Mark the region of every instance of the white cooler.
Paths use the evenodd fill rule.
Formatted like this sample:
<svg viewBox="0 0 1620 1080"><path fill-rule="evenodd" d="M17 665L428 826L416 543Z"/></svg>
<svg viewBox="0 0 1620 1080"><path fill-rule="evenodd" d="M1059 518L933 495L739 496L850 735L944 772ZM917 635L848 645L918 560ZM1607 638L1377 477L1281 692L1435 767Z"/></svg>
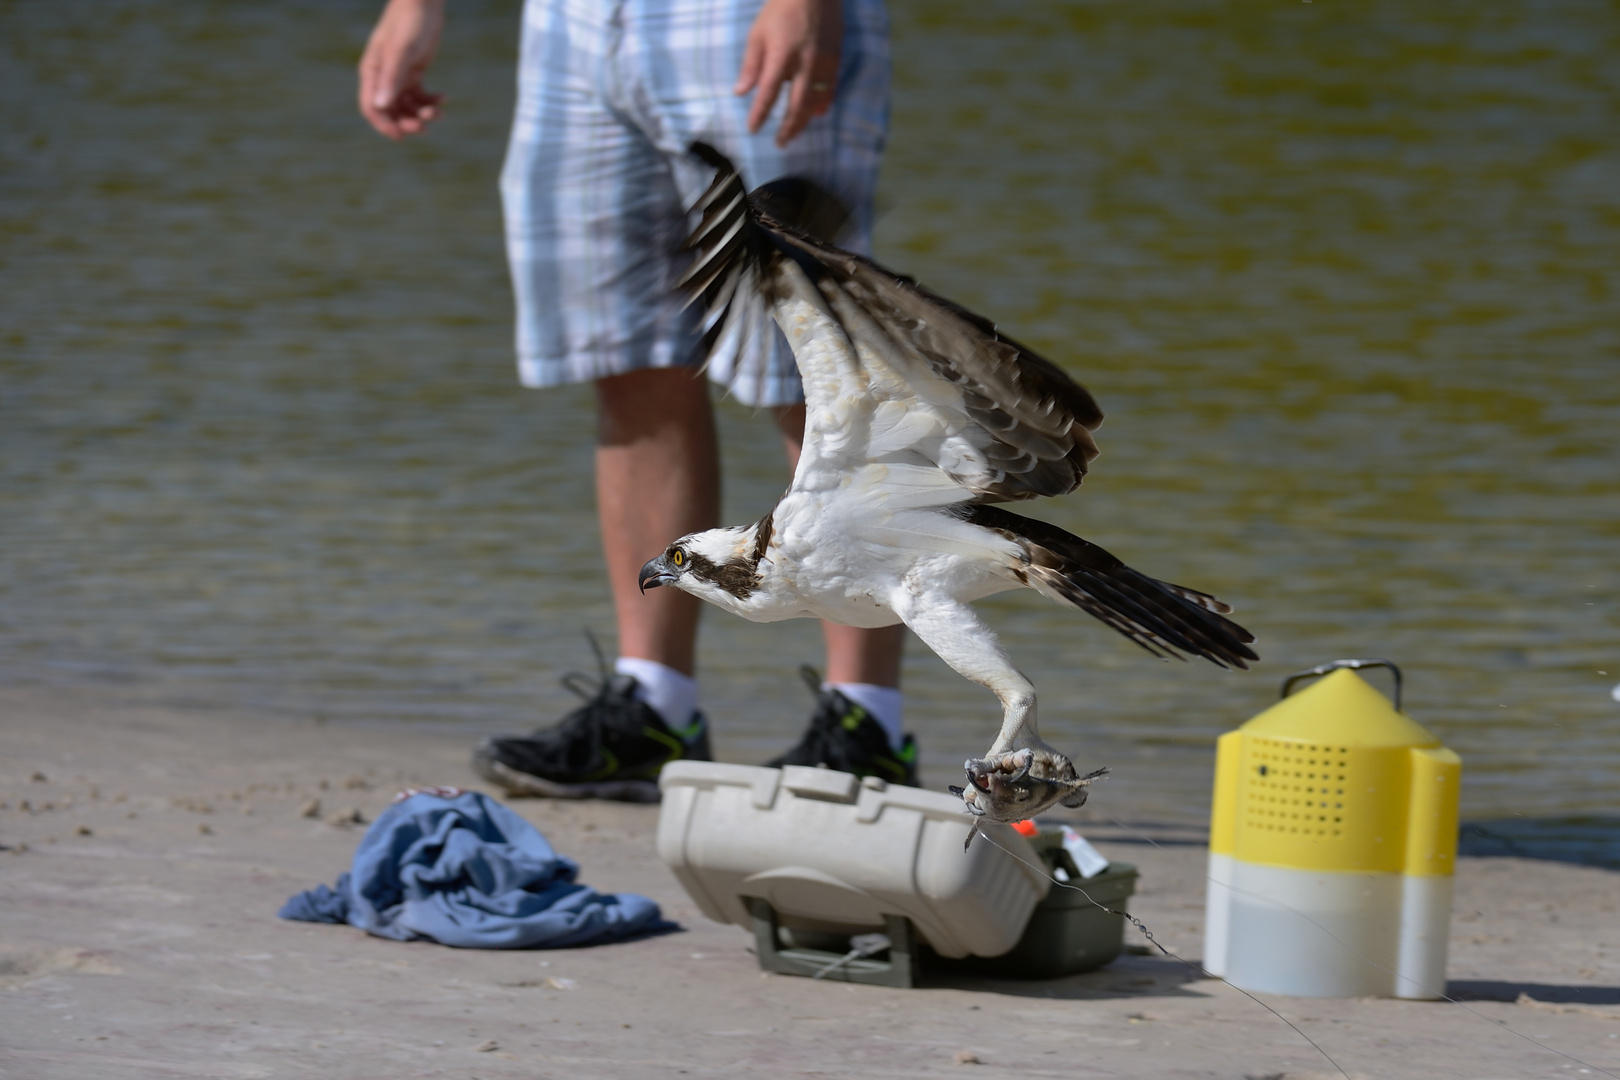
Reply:
<svg viewBox="0 0 1620 1080"><path fill-rule="evenodd" d="M745 927L755 925L762 900L773 913L772 922L792 931L857 934L892 928L902 916L938 955L952 958L1001 955L1017 944L1035 906L1052 887L1030 843L1006 825L988 823L969 850L963 850L972 822L958 797L822 769L791 766L780 769L683 760L664 767L660 780L663 797L657 836L658 853L708 918Z"/></svg>

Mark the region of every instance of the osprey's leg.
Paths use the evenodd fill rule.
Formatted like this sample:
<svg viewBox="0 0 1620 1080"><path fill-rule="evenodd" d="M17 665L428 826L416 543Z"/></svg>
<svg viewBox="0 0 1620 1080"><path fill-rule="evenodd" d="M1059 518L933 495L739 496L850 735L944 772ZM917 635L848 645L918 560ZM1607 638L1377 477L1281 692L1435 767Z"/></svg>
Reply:
<svg viewBox="0 0 1620 1080"><path fill-rule="evenodd" d="M1081 778L1070 759L1041 741L1036 725L1036 701L1032 684L1015 668L993 633L969 606L953 599L910 596L896 610L916 635L959 674L992 690L1003 704L1002 727L985 757L964 762L967 785L950 790L961 796L969 812L989 820L1007 822L1028 819L1060 802L1074 808L1086 802L1086 788L1107 771L1102 769Z"/></svg>

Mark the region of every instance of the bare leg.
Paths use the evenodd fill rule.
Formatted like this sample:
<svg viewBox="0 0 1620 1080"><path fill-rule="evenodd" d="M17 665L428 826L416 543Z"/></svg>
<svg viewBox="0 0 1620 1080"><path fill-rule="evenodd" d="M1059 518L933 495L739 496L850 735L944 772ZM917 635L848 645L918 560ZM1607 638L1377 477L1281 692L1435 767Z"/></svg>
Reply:
<svg viewBox="0 0 1620 1080"><path fill-rule="evenodd" d="M836 683L860 683L899 688L905 629L903 624L873 629L856 628L824 621L821 625L827 653L826 681ZM777 418L790 468L795 469L802 449L805 405L777 408Z"/></svg>
<svg viewBox="0 0 1620 1080"><path fill-rule="evenodd" d="M718 525L720 485L716 432L706 380L689 368L645 369L596 381L598 416L596 475L599 520L618 629L620 655L655 661L692 675L700 600L676 589L658 589L642 595L636 585L640 567L676 538Z"/></svg>

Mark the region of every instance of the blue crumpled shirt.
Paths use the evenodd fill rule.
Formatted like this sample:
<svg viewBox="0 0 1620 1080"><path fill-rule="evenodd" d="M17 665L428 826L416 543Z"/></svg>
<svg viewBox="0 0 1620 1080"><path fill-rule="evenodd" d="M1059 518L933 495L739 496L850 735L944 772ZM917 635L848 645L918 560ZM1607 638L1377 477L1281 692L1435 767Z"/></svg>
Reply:
<svg viewBox="0 0 1620 1080"><path fill-rule="evenodd" d="M675 928L662 920L657 903L637 894L603 894L575 881L579 865L556 853L541 833L511 810L481 793L463 792L452 796L418 792L389 807L368 830L355 853L352 868L331 887L320 885L290 898L278 914L281 918L308 922L348 923L377 936L399 940L428 940L460 948L582 947Z"/></svg>

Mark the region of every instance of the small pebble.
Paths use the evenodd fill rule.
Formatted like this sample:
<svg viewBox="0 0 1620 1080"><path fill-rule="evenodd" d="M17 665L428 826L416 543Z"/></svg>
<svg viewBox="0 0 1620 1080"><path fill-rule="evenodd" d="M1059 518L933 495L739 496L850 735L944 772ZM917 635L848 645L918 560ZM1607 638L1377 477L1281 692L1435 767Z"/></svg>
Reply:
<svg viewBox="0 0 1620 1080"><path fill-rule="evenodd" d="M474 1048L476 1052L492 1052L499 1049L499 1043L495 1040L491 1039L484 1042Z"/></svg>
<svg viewBox="0 0 1620 1080"><path fill-rule="evenodd" d="M981 1064L983 1063L977 1054L971 1051L965 1050L960 1050L954 1056L954 1060L958 1065Z"/></svg>
<svg viewBox="0 0 1620 1080"><path fill-rule="evenodd" d="M76 835L88 837L93 835L91 828L85 825L79 825L76 831Z"/></svg>
<svg viewBox="0 0 1620 1080"><path fill-rule="evenodd" d="M47 782L48 778L43 772L35 771L31 777L32 782Z"/></svg>
<svg viewBox="0 0 1620 1080"><path fill-rule="evenodd" d="M322 807L320 799L316 798L311 798L302 804L299 811L300 815L307 818L315 818L320 816Z"/></svg>
<svg viewBox="0 0 1620 1080"><path fill-rule="evenodd" d="M212 835L214 830L206 823L199 823L197 827L199 834L206 835Z"/></svg>

